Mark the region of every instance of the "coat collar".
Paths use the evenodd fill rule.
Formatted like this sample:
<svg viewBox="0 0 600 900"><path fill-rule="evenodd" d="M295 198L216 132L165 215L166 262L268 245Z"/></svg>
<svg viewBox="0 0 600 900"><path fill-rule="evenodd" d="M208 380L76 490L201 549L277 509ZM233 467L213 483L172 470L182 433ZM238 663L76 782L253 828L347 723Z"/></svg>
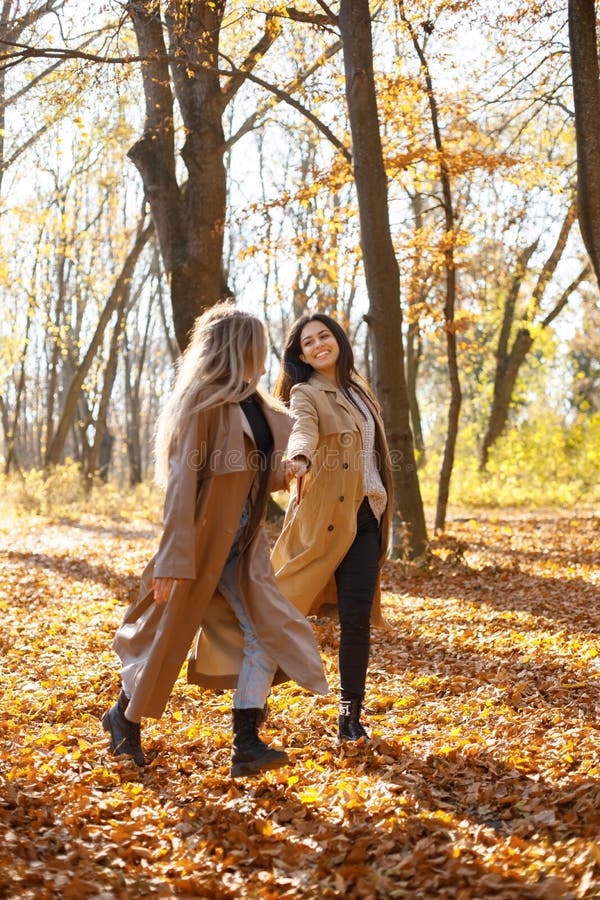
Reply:
<svg viewBox="0 0 600 900"><path fill-rule="evenodd" d="M349 401L341 390L329 380L319 373L316 372L310 377L309 382L311 386L328 393L333 393L337 403L349 413L353 417L362 433L364 424L363 417L354 404Z"/></svg>
<svg viewBox="0 0 600 900"><path fill-rule="evenodd" d="M259 391L258 395L264 415L271 429L273 437L274 447L280 447L284 448L287 444L293 422L292 418L288 411L283 407L278 405L265 393Z"/></svg>
<svg viewBox="0 0 600 900"><path fill-rule="evenodd" d="M254 443L254 437L249 421L242 408L241 405L237 404L237 408L239 412L239 416L241 421L242 432Z"/></svg>
<svg viewBox="0 0 600 900"><path fill-rule="evenodd" d="M353 405L349 403L340 389L319 373L315 372L309 379L310 385L322 390L335 393L338 398L340 403L346 407L350 406L354 409ZM377 419L381 419L380 409L376 401L370 391L362 392L361 396L371 412Z"/></svg>
<svg viewBox="0 0 600 900"><path fill-rule="evenodd" d="M269 396L258 390L257 395L262 410L272 433L274 446L277 447L285 447L288 440L292 422L290 414L283 408L280 408L270 401ZM254 436L249 422L240 404L235 404L240 418L243 433L254 443Z"/></svg>
<svg viewBox="0 0 600 900"><path fill-rule="evenodd" d="M324 376L315 371L308 380L308 383L312 386L321 390L336 393L341 393L336 385Z"/></svg>

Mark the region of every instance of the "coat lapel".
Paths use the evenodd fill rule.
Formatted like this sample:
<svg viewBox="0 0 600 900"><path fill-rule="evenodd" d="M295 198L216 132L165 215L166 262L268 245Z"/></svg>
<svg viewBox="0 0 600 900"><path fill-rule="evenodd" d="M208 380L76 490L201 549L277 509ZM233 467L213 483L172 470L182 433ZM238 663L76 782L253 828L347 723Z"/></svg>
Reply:
<svg viewBox="0 0 600 900"><path fill-rule="evenodd" d="M290 415L285 409L279 409L271 403L269 396L259 391L257 393L263 413L272 432L274 446L286 447L292 425L292 420ZM255 446L254 436L249 422L240 404L234 404L235 410L234 415L238 418L240 427L244 434L251 440L253 445Z"/></svg>
<svg viewBox="0 0 600 900"><path fill-rule="evenodd" d="M237 415L239 416L240 422L240 426L244 435L248 437L254 445L254 436L249 422L240 404L236 404Z"/></svg>
<svg viewBox="0 0 600 900"><path fill-rule="evenodd" d="M334 394L336 403L346 411L354 420L359 430L362 438L364 424L362 415L356 407L346 398L341 390L340 390L327 379L316 372L310 379L311 384L327 393Z"/></svg>
<svg viewBox="0 0 600 900"><path fill-rule="evenodd" d="M270 398L261 392L258 395L260 399L261 407L273 436L273 442L275 447L286 447L293 423L290 415L285 409L278 409L275 405L270 402Z"/></svg>

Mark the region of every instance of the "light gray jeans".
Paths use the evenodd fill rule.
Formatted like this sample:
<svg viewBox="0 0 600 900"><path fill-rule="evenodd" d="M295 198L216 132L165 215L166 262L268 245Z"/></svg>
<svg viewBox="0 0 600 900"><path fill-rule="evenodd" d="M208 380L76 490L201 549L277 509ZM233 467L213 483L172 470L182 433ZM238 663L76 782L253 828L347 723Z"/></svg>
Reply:
<svg viewBox="0 0 600 900"><path fill-rule="evenodd" d="M226 563L220 579L219 590L231 607L243 632L244 640L243 659L236 689L233 698L233 706L239 709L262 708L268 696L277 665L262 646L252 626L239 594L236 578L236 568L238 560L238 542L249 516L248 505L244 510ZM121 678L123 690L127 697L131 697L137 680L146 662L147 648L135 656L126 640L118 651L122 664ZM151 631L153 637L159 627L163 609L154 602L143 615L154 622ZM123 624L118 633L125 634L132 626Z"/></svg>
<svg viewBox="0 0 600 900"><path fill-rule="evenodd" d="M233 696L233 707L239 709L262 708L267 700L273 677L277 668L277 664L261 644L253 628L243 603L239 596L236 578L236 568L238 560L238 543L249 516L249 510L247 505L244 510L225 566L219 584L219 590L231 607L243 632L244 638L243 660L238 680L238 684Z"/></svg>

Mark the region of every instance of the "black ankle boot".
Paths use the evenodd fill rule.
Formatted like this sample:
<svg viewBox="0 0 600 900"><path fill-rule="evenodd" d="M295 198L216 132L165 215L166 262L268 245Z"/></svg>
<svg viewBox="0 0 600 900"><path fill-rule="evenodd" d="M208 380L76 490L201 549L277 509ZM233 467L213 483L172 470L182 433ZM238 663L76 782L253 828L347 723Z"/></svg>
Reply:
<svg viewBox="0 0 600 900"><path fill-rule="evenodd" d="M350 700L341 700L338 722L338 742L349 741L357 741L363 738L368 741L370 737L360 722L360 715L363 702L359 699L352 699Z"/></svg>
<svg viewBox="0 0 600 900"><path fill-rule="evenodd" d="M259 710L259 714L257 718L257 726L259 727L267 722L269 710L268 701L265 701L264 706Z"/></svg>
<svg viewBox="0 0 600 900"><path fill-rule="evenodd" d="M237 709L233 708L233 735L231 776L237 776L248 775L289 765L290 761L286 753L269 747L258 737L257 730L262 710L257 708L247 709Z"/></svg>
<svg viewBox="0 0 600 900"><path fill-rule="evenodd" d="M110 734L110 741L111 751L116 755L130 755L136 764L141 767L145 765L145 761L141 745L141 724L129 721L124 714L129 701L122 690L117 702L102 716L102 723L104 730Z"/></svg>

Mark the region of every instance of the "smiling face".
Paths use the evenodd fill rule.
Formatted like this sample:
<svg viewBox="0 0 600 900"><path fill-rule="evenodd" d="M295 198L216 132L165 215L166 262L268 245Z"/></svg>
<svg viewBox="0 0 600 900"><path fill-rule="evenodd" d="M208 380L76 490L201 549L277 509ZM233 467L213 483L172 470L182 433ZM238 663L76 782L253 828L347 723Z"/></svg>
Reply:
<svg viewBox="0 0 600 900"><path fill-rule="evenodd" d="M300 359L315 370L335 383L337 382L336 367L340 352L337 341L331 330L322 322L313 319L305 325L301 332L300 341L301 350Z"/></svg>

